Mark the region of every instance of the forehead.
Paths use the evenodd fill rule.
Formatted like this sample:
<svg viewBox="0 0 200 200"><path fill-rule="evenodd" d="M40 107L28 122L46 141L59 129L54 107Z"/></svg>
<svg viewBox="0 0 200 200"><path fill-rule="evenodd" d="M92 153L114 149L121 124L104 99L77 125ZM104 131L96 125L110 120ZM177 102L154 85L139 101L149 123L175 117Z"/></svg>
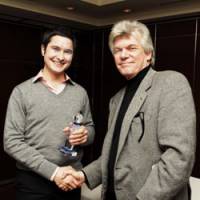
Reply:
<svg viewBox="0 0 200 200"><path fill-rule="evenodd" d="M54 45L67 48L72 48L73 46L72 40L69 38L63 36L55 35L56 36L52 36L48 45Z"/></svg>
<svg viewBox="0 0 200 200"><path fill-rule="evenodd" d="M113 42L113 46L115 47L129 45L141 45L141 38L140 34L136 32L137 33L135 33L120 35L116 37L115 38Z"/></svg>

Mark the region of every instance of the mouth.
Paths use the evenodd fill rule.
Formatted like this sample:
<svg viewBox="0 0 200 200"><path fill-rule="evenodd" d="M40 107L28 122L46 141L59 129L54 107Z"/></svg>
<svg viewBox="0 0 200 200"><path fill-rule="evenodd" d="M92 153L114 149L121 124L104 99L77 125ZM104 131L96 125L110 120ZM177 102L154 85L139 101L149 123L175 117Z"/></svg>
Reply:
<svg viewBox="0 0 200 200"><path fill-rule="evenodd" d="M128 67L132 65L134 63L120 63L120 66L124 67Z"/></svg>
<svg viewBox="0 0 200 200"><path fill-rule="evenodd" d="M56 66L60 68L63 67L64 63L63 62L53 61L53 62Z"/></svg>

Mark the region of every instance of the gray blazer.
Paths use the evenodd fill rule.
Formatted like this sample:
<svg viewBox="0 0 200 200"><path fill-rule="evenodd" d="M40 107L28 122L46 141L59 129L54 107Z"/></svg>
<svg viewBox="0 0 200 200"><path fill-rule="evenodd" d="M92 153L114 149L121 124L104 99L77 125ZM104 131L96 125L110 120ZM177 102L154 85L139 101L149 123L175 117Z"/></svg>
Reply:
<svg viewBox="0 0 200 200"><path fill-rule="evenodd" d="M184 76L178 72L170 71L156 72L151 68L142 81L126 112L122 125L114 173L115 181L114 183L117 200L188 200L188 184L194 161L195 152L196 118L194 104L191 89L188 82ZM101 157L83 169L87 177L89 187L93 188L102 183L102 199L104 199L107 186L107 166L110 154L109 153L116 120L125 90L123 87L110 101L110 112L108 126L108 130L104 142Z"/></svg>

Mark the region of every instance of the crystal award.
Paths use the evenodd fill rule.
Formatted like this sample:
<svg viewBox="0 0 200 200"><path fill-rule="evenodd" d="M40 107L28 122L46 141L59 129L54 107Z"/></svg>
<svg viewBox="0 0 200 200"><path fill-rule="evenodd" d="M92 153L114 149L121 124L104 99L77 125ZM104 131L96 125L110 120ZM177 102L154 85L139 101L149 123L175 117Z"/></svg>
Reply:
<svg viewBox="0 0 200 200"><path fill-rule="evenodd" d="M71 133L69 134L73 134L73 131L79 129L82 124L83 119L83 115L81 113L77 113L73 118L73 123L68 127L70 127L70 131ZM73 145L69 146L71 145L67 145L69 143L67 139L65 144L65 145L64 145L59 148L60 152L62 152L65 156L69 155L74 157L77 156L77 152L74 150L74 146Z"/></svg>

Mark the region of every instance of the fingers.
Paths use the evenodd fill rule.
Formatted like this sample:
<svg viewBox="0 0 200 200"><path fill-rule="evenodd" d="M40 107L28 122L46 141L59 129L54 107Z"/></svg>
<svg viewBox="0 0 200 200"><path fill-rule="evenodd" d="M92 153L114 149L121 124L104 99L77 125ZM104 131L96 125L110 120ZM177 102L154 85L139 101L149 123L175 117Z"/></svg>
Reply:
<svg viewBox="0 0 200 200"><path fill-rule="evenodd" d="M69 141L71 145L78 145L86 143L88 139L88 130L83 126L82 126L78 129L73 131L73 133L69 135Z"/></svg>
<svg viewBox="0 0 200 200"><path fill-rule="evenodd" d="M70 189L74 189L80 187L81 187L81 186L85 181L85 177L82 171L73 171L71 175L67 176L64 181L68 188Z"/></svg>
<svg viewBox="0 0 200 200"><path fill-rule="evenodd" d="M64 128L63 130L66 136L68 137L71 133L71 128L70 130L71 123L70 125Z"/></svg>
<svg viewBox="0 0 200 200"><path fill-rule="evenodd" d="M54 178L54 181L59 188L65 191L71 190L76 188L81 187L82 183L86 180L85 179L83 172L79 171L78 172L70 166L66 166L68 167L60 167L57 172Z"/></svg>
<svg viewBox="0 0 200 200"><path fill-rule="evenodd" d="M77 129L73 129L72 131L71 126L70 124L69 126L64 128L63 130L69 141L71 145L78 145L86 143L88 139L88 131L85 126L81 126L81 127Z"/></svg>
<svg viewBox="0 0 200 200"><path fill-rule="evenodd" d="M61 175L61 179L63 179L67 177L67 176L72 174L75 170L70 166L65 166L67 167L61 167L62 171Z"/></svg>
<svg viewBox="0 0 200 200"><path fill-rule="evenodd" d="M62 189L65 189L67 184L67 181L66 183L62 180L64 180L75 170L70 166L66 166L68 167L60 167L56 173L53 180L56 184L58 186Z"/></svg>
<svg viewBox="0 0 200 200"><path fill-rule="evenodd" d="M76 179L78 181L79 187L85 182L85 176L83 172L81 171L77 171L72 174Z"/></svg>
<svg viewBox="0 0 200 200"><path fill-rule="evenodd" d="M83 182L81 181L80 181L78 173L77 175L75 171L75 175L74 173L75 176L71 175L67 175L67 177L66 177L60 182L58 183L60 184L57 184L58 187L65 191L67 191L72 190L76 188L81 187L81 186ZM76 176L76 178L74 177Z"/></svg>
<svg viewBox="0 0 200 200"><path fill-rule="evenodd" d="M68 175L63 181L63 182L66 187L67 188L71 190L76 188L79 187L80 183L79 185L79 181L76 180L72 175Z"/></svg>

